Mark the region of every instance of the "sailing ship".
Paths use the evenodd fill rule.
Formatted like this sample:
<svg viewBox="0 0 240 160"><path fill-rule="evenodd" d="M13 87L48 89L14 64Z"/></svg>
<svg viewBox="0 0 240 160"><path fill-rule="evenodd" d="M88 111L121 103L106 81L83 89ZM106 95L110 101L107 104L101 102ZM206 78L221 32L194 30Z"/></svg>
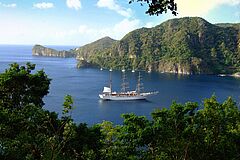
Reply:
<svg viewBox="0 0 240 160"><path fill-rule="evenodd" d="M138 82L136 88L136 90L128 91L128 84L126 81L126 79L125 70L122 70L122 77L121 92L112 91L112 76L111 71L113 70L110 70L110 76L109 87L104 87L103 92L100 94L99 95L100 99L105 100L117 100L144 100L148 97L147 96L153 95L158 93L157 91L153 92L141 92L143 89L143 83L141 83L141 78L140 71L138 77Z"/></svg>
<svg viewBox="0 0 240 160"><path fill-rule="evenodd" d="M132 73L136 72L135 71L134 67L132 70Z"/></svg>

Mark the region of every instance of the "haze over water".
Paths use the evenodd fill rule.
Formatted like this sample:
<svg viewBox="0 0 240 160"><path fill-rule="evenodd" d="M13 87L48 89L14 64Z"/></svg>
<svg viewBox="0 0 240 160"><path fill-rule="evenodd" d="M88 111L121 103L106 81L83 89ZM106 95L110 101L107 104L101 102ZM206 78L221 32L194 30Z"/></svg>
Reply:
<svg viewBox="0 0 240 160"><path fill-rule="evenodd" d="M146 101L123 101L119 102L115 101L103 101L99 100L98 94L102 91L103 87L108 85L109 79L109 71L105 70L101 71L95 68L76 69L76 59L70 58L37 57L31 55L32 46L8 45L0 45L0 72L3 72L11 63L15 62L22 64L29 62L36 64L36 70L43 69L52 80L51 82L49 94L44 98L45 104L45 109L58 112L60 114L62 109L62 105L65 95L70 94L74 99L74 104L75 108L72 113L73 118L77 123L82 122L89 124L99 123L106 119L113 122L116 124L122 123L122 118L119 116L123 113L134 113L138 115L144 115L150 118L150 113L155 109L164 107L168 108L173 101L184 103L188 101L193 101L202 104L202 100L209 97L214 94L216 95L218 100L222 102L229 96L233 97L235 101L240 102L240 79L232 77L221 77L214 75L177 75L173 74L151 73L141 72L143 79L144 87L145 91L159 91L159 94L151 97ZM113 90L118 91L120 90L121 78L121 71L112 71L113 83ZM137 80L138 72L133 73L128 70L127 77L131 89L135 89ZM75 48L72 46L51 46L52 48L59 49L67 49Z"/></svg>

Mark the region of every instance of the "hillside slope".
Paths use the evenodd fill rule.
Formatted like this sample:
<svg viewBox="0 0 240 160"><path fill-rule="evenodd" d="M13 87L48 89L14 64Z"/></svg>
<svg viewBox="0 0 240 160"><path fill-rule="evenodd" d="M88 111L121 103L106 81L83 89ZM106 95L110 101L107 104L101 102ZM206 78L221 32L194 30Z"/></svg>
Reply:
<svg viewBox="0 0 240 160"><path fill-rule="evenodd" d="M150 70L162 72L169 72L187 74L204 74L227 73L231 73L239 71L240 65L240 24L212 24L201 18L197 17L186 17L184 18L172 19L152 28L143 28L135 30L127 34L119 41L112 40L108 37L108 42L105 38L79 48L77 52L78 57L82 57L91 64L101 67L117 69L133 69Z"/></svg>

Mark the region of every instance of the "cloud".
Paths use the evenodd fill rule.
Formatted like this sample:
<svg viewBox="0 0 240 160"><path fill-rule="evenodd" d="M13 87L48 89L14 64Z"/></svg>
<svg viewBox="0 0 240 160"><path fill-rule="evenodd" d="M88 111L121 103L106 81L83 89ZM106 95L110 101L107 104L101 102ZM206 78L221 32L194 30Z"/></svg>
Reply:
<svg viewBox="0 0 240 160"><path fill-rule="evenodd" d="M32 21L32 18L21 18L10 15L6 18L4 14L0 14L0 18L3 25L0 25L0 43L19 44L37 44L60 45L73 45L75 46L84 45L106 36L109 36L115 39L120 39L124 36L129 32L140 27L143 24L137 19L130 19L124 18L114 24L109 23L105 24L94 25L90 24L86 24L79 22L79 20L77 24L72 24L66 23L61 25L53 21L45 21L45 19L36 19L36 21ZM18 24L17 29L16 28L16 24Z"/></svg>
<svg viewBox="0 0 240 160"><path fill-rule="evenodd" d="M223 3L225 1L226 4L233 5L240 5L240 1L239 0L223 0Z"/></svg>
<svg viewBox="0 0 240 160"><path fill-rule="evenodd" d="M85 44L101 38L106 36L110 36L112 38L116 39L120 39L125 35L131 31L136 29L140 27L140 20L136 19L130 20L126 18L121 21L113 26L105 28L95 28L85 25L79 25L81 26L74 28L76 29L68 29L63 31L59 31L55 33L55 36L61 39L74 39L74 37L78 37L81 36L81 39L85 42L79 42L83 44L84 45Z"/></svg>
<svg viewBox="0 0 240 160"><path fill-rule="evenodd" d="M54 4L52 3L47 2L43 2L41 3L37 3L33 4L34 9L35 8L42 9L49 9L54 7Z"/></svg>
<svg viewBox="0 0 240 160"><path fill-rule="evenodd" d="M80 34L91 33L92 32L90 28L86 25L80 25L78 29L78 33Z"/></svg>
<svg viewBox="0 0 240 160"><path fill-rule="evenodd" d="M131 20L127 19L124 19L113 27L113 33L112 31L113 36L117 38L118 39L122 38L123 36L129 32L138 28L139 28L140 24L140 20L136 19Z"/></svg>
<svg viewBox="0 0 240 160"><path fill-rule="evenodd" d="M145 26L143 27L150 28L151 28L155 26L156 25L152 22L147 22Z"/></svg>
<svg viewBox="0 0 240 160"><path fill-rule="evenodd" d="M6 4L0 2L0 6L7 8L16 8L17 6L17 4L16 3Z"/></svg>
<svg viewBox="0 0 240 160"><path fill-rule="evenodd" d="M125 9L127 8L124 8L117 4L116 0L100 0L97 2L97 6L101 8L107 8L116 12L121 15L125 17L131 17L132 13L132 10L129 8Z"/></svg>
<svg viewBox="0 0 240 160"><path fill-rule="evenodd" d="M176 0L178 12L180 17L187 16L202 16L206 15L212 10L217 7L221 5L232 5L230 6L236 5L240 5L240 0Z"/></svg>
<svg viewBox="0 0 240 160"><path fill-rule="evenodd" d="M67 0L66 3L69 8L74 8L72 9L79 10L82 6L80 0Z"/></svg>

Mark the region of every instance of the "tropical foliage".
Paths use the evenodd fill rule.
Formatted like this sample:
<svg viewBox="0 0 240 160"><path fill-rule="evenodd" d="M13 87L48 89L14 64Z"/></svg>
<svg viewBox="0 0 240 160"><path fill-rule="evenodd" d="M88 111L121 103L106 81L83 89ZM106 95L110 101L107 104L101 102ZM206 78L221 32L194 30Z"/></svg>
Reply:
<svg viewBox="0 0 240 160"><path fill-rule="evenodd" d="M66 95L63 105L62 117L58 117L57 113L48 111L43 108L42 97L47 94L50 81L43 71L36 72L32 73L34 65L28 63L26 66L20 66L16 64L11 65L5 72L0 74L0 91L1 95L0 100L0 159L6 160L39 159L45 159L50 160L57 159L61 160L80 159L92 160L111 159L138 159L149 160L156 159L189 160L236 159L240 159L240 111L234 101L230 97L222 103L218 103L215 96L204 100L203 106L196 103L190 102L183 104L173 103L169 109L160 109L153 111L151 120L143 116L137 116L131 113L122 115L123 119L123 124L115 126L112 122L104 121L102 123L89 126L83 123L75 124L71 117L71 113L74 108L72 96ZM16 82L28 77L23 86ZM20 96L12 96L21 89ZM10 86L6 81L12 82ZM42 94L35 93L35 91L39 92ZM33 80L29 77L34 77Z"/></svg>
<svg viewBox="0 0 240 160"><path fill-rule="evenodd" d="M147 9L146 14L153 15L157 15L158 17L158 15L163 13L167 13L168 9L169 10L173 13L172 14L176 16L177 14L177 4L173 1L175 0L130 0L129 3L130 4L134 2L139 2L142 6L144 2L145 3L148 5L148 11Z"/></svg>

